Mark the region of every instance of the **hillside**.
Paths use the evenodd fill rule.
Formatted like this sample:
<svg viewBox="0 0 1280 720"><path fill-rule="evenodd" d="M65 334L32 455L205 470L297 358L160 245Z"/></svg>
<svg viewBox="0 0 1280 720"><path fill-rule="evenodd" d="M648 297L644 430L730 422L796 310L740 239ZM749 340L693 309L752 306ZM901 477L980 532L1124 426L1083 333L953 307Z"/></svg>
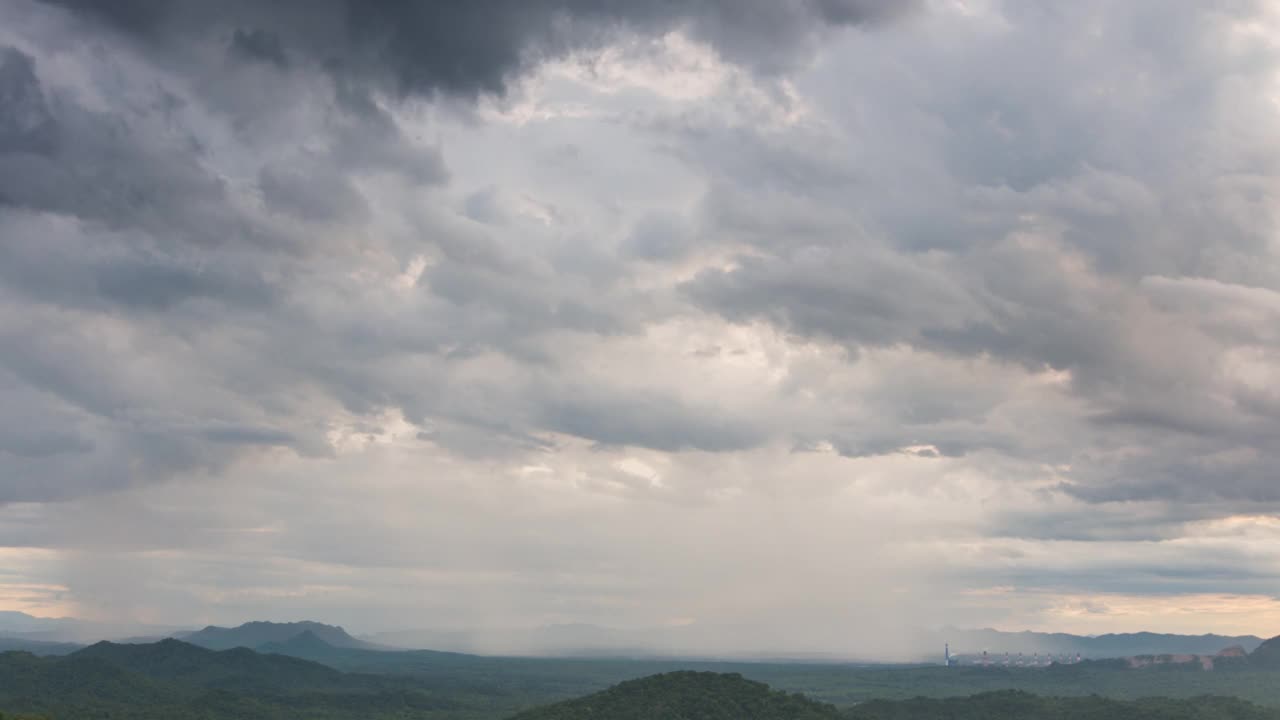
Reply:
<svg viewBox="0 0 1280 720"><path fill-rule="evenodd" d="M666 720L685 718L701 720L833 720L839 716L834 706L817 702L803 696L771 690L767 685L746 679L737 674L679 671L624 682L601 692L527 711L514 716L513 720Z"/></svg>
<svg viewBox="0 0 1280 720"><path fill-rule="evenodd" d="M308 621L286 623L251 622L232 628L209 626L203 629L180 637L183 641L213 650L225 650L238 647L255 649L268 644L286 643L303 633L309 633L330 646L348 648L379 649L376 645L359 640L351 636L341 627Z"/></svg>
<svg viewBox="0 0 1280 720"><path fill-rule="evenodd" d="M119 644L104 641L75 652L69 657L73 659L93 658L109 662L124 669L154 679L213 689L259 689L285 687L323 687L335 685L342 679L342 674L329 667L297 658L273 654L262 654L243 648L215 651L172 639L150 644Z"/></svg>
<svg viewBox="0 0 1280 720"><path fill-rule="evenodd" d="M1253 650L1248 657L1249 665L1257 668L1280 669L1280 637L1275 637L1266 641Z"/></svg>
<svg viewBox="0 0 1280 720"><path fill-rule="evenodd" d="M173 720L180 718L227 720L250 717L259 720L389 720L425 716L432 712L447 712L460 719L480 718L491 702L475 700L461 687L452 697L435 696L418 688L415 683L394 678L344 674L318 664L276 655L264 655L245 649L211 651L174 640L145 645L98 644L64 657L39 657L21 652L0 653L0 712L11 714L39 714L63 720L126 718L133 720Z"/></svg>
<svg viewBox="0 0 1280 720"><path fill-rule="evenodd" d="M89 657L41 658L26 653L10 652L0 654L0 709L8 713L39 713L64 718L134 715L137 710L153 708L162 713L182 704L184 692L179 688L168 687L101 659ZM137 718L165 717L161 714L137 714Z"/></svg>
<svg viewBox="0 0 1280 720"><path fill-rule="evenodd" d="M1206 696L1188 699L1149 698L1133 701L1121 701L1094 696L1069 698L1043 697L1017 691L1001 691L960 698L938 699L917 698L899 701L876 700L855 706L844 712L845 720L1015 720L1079 720L1083 718L1127 720L1280 720L1280 711L1264 708L1235 698Z"/></svg>

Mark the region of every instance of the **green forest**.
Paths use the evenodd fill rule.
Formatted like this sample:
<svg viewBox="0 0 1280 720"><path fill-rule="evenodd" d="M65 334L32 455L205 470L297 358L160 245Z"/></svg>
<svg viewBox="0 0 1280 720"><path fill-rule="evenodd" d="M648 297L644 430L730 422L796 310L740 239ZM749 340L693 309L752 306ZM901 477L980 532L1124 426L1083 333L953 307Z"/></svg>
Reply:
<svg viewBox="0 0 1280 720"><path fill-rule="evenodd" d="M883 720L1011 718L1204 718L1208 720L1280 719L1280 668L1276 668L1276 640L1262 644L1253 655L1206 672L1197 664L1159 664L1136 669L1121 661L1098 661L1041 668L862 666L831 664L504 658L424 651L387 651L335 647L305 633L291 642L216 651L173 639L141 644L98 643L63 656L41 656L19 651L0 654L0 709L7 719L41 717L62 720L86 718L315 719L550 720L557 718L686 718L690 720L845 717L849 720Z"/></svg>

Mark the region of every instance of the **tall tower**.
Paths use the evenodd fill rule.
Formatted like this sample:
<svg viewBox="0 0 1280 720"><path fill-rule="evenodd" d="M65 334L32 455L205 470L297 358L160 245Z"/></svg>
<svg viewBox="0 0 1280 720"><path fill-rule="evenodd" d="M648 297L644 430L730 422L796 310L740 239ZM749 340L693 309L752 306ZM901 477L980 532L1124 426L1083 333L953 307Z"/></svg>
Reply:
<svg viewBox="0 0 1280 720"><path fill-rule="evenodd" d="M944 662L945 666L950 667L952 664L951 658L949 650L949 643L944 643Z"/></svg>

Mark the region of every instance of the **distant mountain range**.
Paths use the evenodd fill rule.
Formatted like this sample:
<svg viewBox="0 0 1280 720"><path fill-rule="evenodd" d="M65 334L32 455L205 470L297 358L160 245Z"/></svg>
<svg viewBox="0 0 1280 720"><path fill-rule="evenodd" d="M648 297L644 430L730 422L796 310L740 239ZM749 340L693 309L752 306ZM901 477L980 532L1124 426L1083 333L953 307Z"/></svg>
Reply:
<svg viewBox="0 0 1280 720"><path fill-rule="evenodd" d="M934 645L939 649L948 642L954 655L978 655L985 651L990 655L1033 653L1075 656L1091 659L1114 658L1147 655L1184 654L1211 655L1230 647L1237 646L1250 653L1264 642L1257 636L1192 635L1162 634L1145 632L1083 636L1060 633L1004 632L989 629L967 630L950 628L934 632Z"/></svg>
<svg viewBox="0 0 1280 720"><path fill-rule="evenodd" d="M1169 654L1213 654L1230 646L1240 646L1248 653L1263 642L1257 636L1193 635L1163 634L1145 632L1088 636L1061 633L1007 632L988 629L959 629L953 628L917 633L887 654L883 649L860 648L853 637L849 651L840 654L788 653L783 650L753 652L719 649L715 641L704 638L725 636L725 629L665 628L631 631L584 624L571 624L501 631L447 631L415 630L379 633L365 638L385 646L435 649L469 653L569 657L696 657L822 661L939 661L946 643L956 655L1033 653L1077 656L1090 659Z"/></svg>
<svg viewBox="0 0 1280 720"><path fill-rule="evenodd" d="M186 629L179 626L168 626L123 622L100 622L68 617L52 618L40 617L17 611L0 611L0 638L20 638L35 642L84 644L106 639L115 640L130 638L160 639Z"/></svg>
<svg viewBox="0 0 1280 720"><path fill-rule="evenodd" d="M177 634L179 638L189 643L214 650L224 650L239 647L256 649L266 646L281 646L301 636L307 636L333 647L375 650L388 648L352 637L342 627L307 621L284 623L262 622L249 622L233 628L210 626L195 632Z"/></svg>
<svg viewBox="0 0 1280 720"><path fill-rule="evenodd" d="M1087 636L1058 633L1018 632L948 628L915 634L887 654L883 649L860 648L852 637L849 650L839 655L758 651L717 645L733 628L695 626L641 630L625 630L586 624L553 625L529 629L473 631L407 630L356 638L341 627L315 622L250 622L234 627L209 626L195 631L165 627L98 623L71 618L41 618L18 612L0 612L0 650L24 650L43 655L65 654L100 639L143 644L171 636L214 651L239 647L257 649L305 645L308 635L332 648L369 650L422 649L471 654L577 658L690 658L796 661L927 662L940 661L944 644L949 644L953 655L972 658L985 651L994 658L1021 653L1098 659L1152 655L1211 655L1235 645L1250 653L1262 644L1262 638L1251 636L1157 634L1144 632ZM746 636L750 629L743 628L736 636ZM289 654L307 655L303 650Z"/></svg>
<svg viewBox="0 0 1280 720"><path fill-rule="evenodd" d="M72 643L65 643L31 640L21 637L6 637L0 636L0 652L17 651L27 652L37 655L65 655L80 649L83 645Z"/></svg>

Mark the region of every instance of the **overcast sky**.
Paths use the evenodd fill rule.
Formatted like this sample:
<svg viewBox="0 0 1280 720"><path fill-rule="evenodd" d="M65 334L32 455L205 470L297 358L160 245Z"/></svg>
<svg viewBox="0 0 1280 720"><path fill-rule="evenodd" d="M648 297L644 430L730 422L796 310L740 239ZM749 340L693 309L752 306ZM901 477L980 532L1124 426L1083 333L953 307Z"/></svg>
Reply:
<svg viewBox="0 0 1280 720"><path fill-rule="evenodd" d="M1259 0L891 1L867 0L487 0L472 2L0 0L0 608L119 621L191 624L312 618L363 631L588 623L627 628L686 626L746 647L854 651L915 627L947 624L1074 631L1280 632L1280 5Z"/></svg>

